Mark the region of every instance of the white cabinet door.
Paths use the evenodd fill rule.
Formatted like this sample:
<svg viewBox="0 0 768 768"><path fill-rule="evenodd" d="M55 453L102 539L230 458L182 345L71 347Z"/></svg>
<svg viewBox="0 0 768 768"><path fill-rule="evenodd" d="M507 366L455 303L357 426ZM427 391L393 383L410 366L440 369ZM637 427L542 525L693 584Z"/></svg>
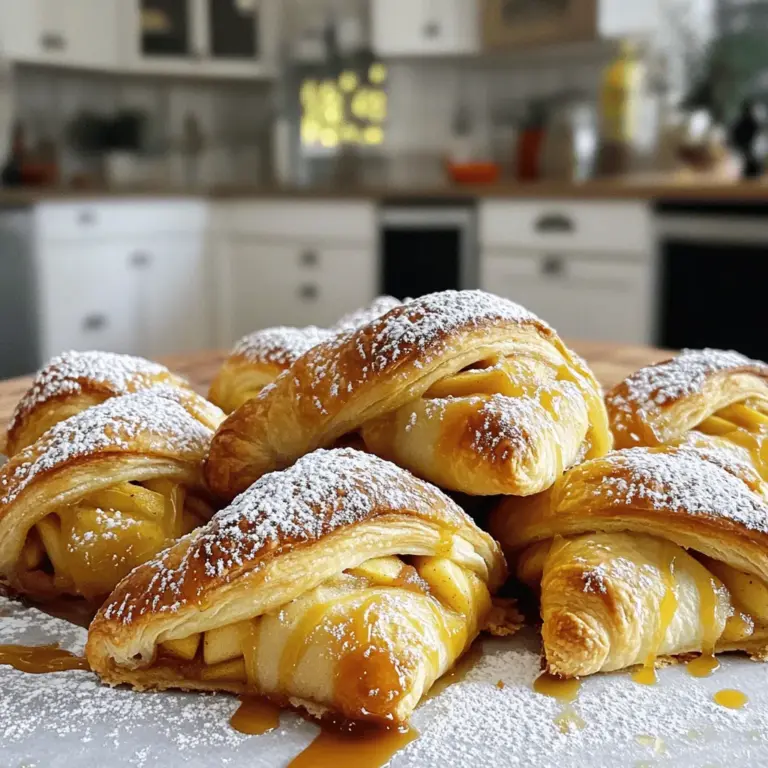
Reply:
<svg viewBox="0 0 768 768"><path fill-rule="evenodd" d="M218 296L218 343L225 346L256 329L278 325L301 326L311 325L330 326L346 313L370 302L376 293L376 263L372 249L344 245L316 247L300 243L267 244L254 239L234 239L220 246L215 260L217 275L220 281Z"/></svg>
<svg viewBox="0 0 768 768"><path fill-rule="evenodd" d="M642 2L627 3L626 0L599 0L598 26L600 35L609 38L618 38L626 36L650 34L658 30L662 22L662 3L666 0L642 0Z"/></svg>
<svg viewBox="0 0 768 768"><path fill-rule="evenodd" d="M118 19L117 4L100 0L0 0L0 55L16 61L109 69L117 65Z"/></svg>
<svg viewBox="0 0 768 768"><path fill-rule="evenodd" d="M212 346L210 308L210 292L203 241L193 236L162 236L132 243L129 261L140 276L138 283L138 299L142 354L153 359L168 355L184 353Z"/></svg>
<svg viewBox="0 0 768 768"><path fill-rule="evenodd" d="M0 0L0 58L25 61L38 60L42 54L42 42L41 37L43 24L42 17L42 0Z"/></svg>
<svg viewBox="0 0 768 768"><path fill-rule="evenodd" d="M38 298L42 322L41 355L46 359L66 349L86 350L95 349L124 353L141 354L142 346L138 282L141 275L132 265L125 247L117 243L71 243L44 244L38 256L39 288Z"/></svg>
<svg viewBox="0 0 768 768"><path fill-rule="evenodd" d="M373 0L371 8L373 43L374 52L380 56L434 55L469 54L479 52L479 14L476 0Z"/></svg>
<svg viewBox="0 0 768 768"><path fill-rule="evenodd" d="M42 0L44 59L49 62L70 66L112 69L118 64L117 48L119 20L116 3L100 0Z"/></svg>
<svg viewBox="0 0 768 768"><path fill-rule="evenodd" d="M652 331L652 265L650 256L646 261L630 257L609 259L586 255L558 255L542 252L510 251L494 251L483 255L481 283L483 288L520 303L550 324L564 337L630 343L650 343Z"/></svg>

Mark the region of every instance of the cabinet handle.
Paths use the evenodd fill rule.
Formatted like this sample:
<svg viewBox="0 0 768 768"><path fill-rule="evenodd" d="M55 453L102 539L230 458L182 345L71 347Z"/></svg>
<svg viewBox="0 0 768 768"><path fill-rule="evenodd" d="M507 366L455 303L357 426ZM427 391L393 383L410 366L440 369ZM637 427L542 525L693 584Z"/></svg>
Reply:
<svg viewBox="0 0 768 768"><path fill-rule="evenodd" d="M150 265L151 261L151 256L144 252L136 252L131 256L130 260L131 266L138 269L142 269Z"/></svg>
<svg viewBox="0 0 768 768"><path fill-rule="evenodd" d="M566 263L562 257L554 255L550 255L543 258L541 265L541 273L546 276L551 278L562 277L566 270Z"/></svg>
<svg viewBox="0 0 768 768"><path fill-rule="evenodd" d="M319 295L319 291L317 286L312 284L303 284L299 289L299 296L302 301L315 301Z"/></svg>
<svg viewBox="0 0 768 768"><path fill-rule="evenodd" d="M41 35L40 43L42 48L47 51L64 51L67 47L65 38L61 34L48 32Z"/></svg>
<svg viewBox="0 0 768 768"><path fill-rule="evenodd" d="M300 265L309 267L312 266L316 266L319 262L319 257L317 251L308 250L301 253L300 258Z"/></svg>
<svg viewBox="0 0 768 768"><path fill-rule="evenodd" d="M78 223L85 226L94 224L96 221L96 217L93 211L89 210L84 210L79 212L78 217Z"/></svg>
<svg viewBox="0 0 768 768"><path fill-rule="evenodd" d="M441 26L439 22L433 20L426 23L423 27L423 34L425 38L430 39L434 39L440 36L441 32Z"/></svg>
<svg viewBox="0 0 768 768"><path fill-rule="evenodd" d="M541 233L569 233L574 232L576 228L573 220L564 214L556 213L542 215L535 223L534 228Z"/></svg>
<svg viewBox="0 0 768 768"><path fill-rule="evenodd" d="M108 325L108 320L106 316L102 314L92 314L85 317L82 322L82 327L84 331L91 332L96 332L104 329Z"/></svg>

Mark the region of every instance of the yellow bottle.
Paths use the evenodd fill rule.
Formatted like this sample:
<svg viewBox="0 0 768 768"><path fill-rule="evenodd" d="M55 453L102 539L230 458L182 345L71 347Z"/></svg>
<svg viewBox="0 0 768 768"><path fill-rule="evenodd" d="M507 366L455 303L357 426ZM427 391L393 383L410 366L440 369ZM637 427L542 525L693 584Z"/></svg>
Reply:
<svg viewBox="0 0 768 768"><path fill-rule="evenodd" d="M608 66L603 76L600 96L601 140L606 143L631 145L637 133L637 128L640 90L642 86L643 68L637 54L636 46L626 41L621 43L618 57Z"/></svg>

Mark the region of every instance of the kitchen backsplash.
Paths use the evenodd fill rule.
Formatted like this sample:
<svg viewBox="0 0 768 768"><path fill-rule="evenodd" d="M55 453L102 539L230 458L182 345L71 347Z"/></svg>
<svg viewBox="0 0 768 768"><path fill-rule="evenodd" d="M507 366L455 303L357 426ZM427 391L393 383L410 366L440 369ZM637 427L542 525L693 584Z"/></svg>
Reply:
<svg viewBox="0 0 768 768"><path fill-rule="evenodd" d="M74 118L85 113L112 115L121 110L140 110L147 115L147 136L146 163L161 157L160 180L172 184L185 184L188 180L185 169L185 122L191 114L198 126L201 146L195 174L198 184L246 183L260 178L265 142L272 113L271 86L258 82L173 80L133 76L122 77L50 68L19 66L14 76L15 114L22 120L32 143L42 138L53 139L59 148L62 177L68 178L77 173L98 171L96 158L73 148L68 134ZM0 75L0 102L3 98L2 79Z"/></svg>

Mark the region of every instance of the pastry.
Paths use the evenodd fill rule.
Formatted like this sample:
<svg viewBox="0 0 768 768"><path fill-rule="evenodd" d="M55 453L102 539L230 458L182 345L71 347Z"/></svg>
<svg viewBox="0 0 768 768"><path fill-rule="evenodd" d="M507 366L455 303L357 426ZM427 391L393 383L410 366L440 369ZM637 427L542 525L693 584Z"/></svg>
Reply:
<svg viewBox="0 0 768 768"><path fill-rule="evenodd" d="M200 464L213 432L175 402L150 389L137 393L109 399L56 424L30 446L17 453L0 470L0 575L19 593L41 601L69 594L92 600L105 597L125 574L185 533L210 518L212 511L206 499Z"/></svg>
<svg viewBox="0 0 768 768"><path fill-rule="evenodd" d="M244 337L236 344L211 385L209 399L229 414L258 394L262 388L273 381L309 349L341 333L354 330L401 304L398 300L388 296L380 296L369 306L345 316L332 328L328 329L311 326L305 328L279 327L263 329Z"/></svg>
<svg viewBox="0 0 768 768"><path fill-rule="evenodd" d="M127 683L139 689L175 688L260 694L319 716L335 712L347 718L403 723L432 684L460 658L491 617L491 596L505 579L506 567L498 545L441 492L390 463L348 448L314 452L284 471L267 474L206 525L132 573L119 584L90 626L86 652L92 668L109 684Z"/></svg>
<svg viewBox="0 0 768 768"><path fill-rule="evenodd" d="M515 563L517 575L539 592L544 650L549 672L568 678L639 665L652 669L659 657L699 652L706 658L720 651L743 650L760 659L768 653L768 506L765 482L755 470L726 451L685 446L623 449L573 468L547 492L525 499L505 499L491 517L490 529Z"/></svg>
<svg viewBox="0 0 768 768"><path fill-rule="evenodd" d="M547 488L567 468L582 459L605 454L612 442L599 386L584 362L570 351L547 325L517 304L480 291L448 291L426 296L393 309L354 332L339 336L310 349L267 389L232 413L216 433L206 465L207 481L216 492L230 499L268 471L285 467L318 447L329 447L348 435L359 432L366 449L444 488L473 495L532 494Z"/></svg>
<svg viewBox="0 0 768 768"><path fill-rule="evenodd" d="M741 455L742 459L751 461L764 478L768 480L768 446L764 443L768 430L768 365L747 358L735 352L706 349L702 350L685 350L676 358L639 370L615 387L605 398L616 446L620 448L638 446L653 446L686 442L699 445L715 444Z"/></svg>
<svg viewBox="0 0 768 768"><path fill-rule="evenodd" d="M138 357L95 351L80 352L70 351L53 358L35 377L31 386L17 406L7 429L6 453L10 456L31 445L45 432L59 422L112 397L162 386L169 396L176 396L181 404L196 418L214 431L224 418L224 414L216 407L194 392L187 382L160 365Z"/></svg>

